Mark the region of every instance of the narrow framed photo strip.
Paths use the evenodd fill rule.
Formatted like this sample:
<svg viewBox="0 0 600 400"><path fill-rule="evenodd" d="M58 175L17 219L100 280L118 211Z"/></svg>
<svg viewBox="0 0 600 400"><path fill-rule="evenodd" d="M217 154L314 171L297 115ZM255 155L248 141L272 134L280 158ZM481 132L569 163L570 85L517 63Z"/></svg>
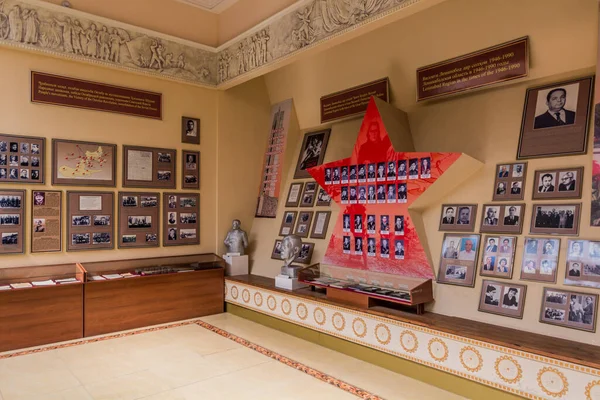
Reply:
<svg viewBox="0 0 600 400"><path fill-rule="evenodd" d="M518 159L585 154L587 150L587 139L591 105L593 96L594 77L590 76L562 82L558 82L528 89L526 93L517 155Z"/></svg>
<svg viewBox="0 0 600 400"><path fill-rule="evenodd" d="M182 143L195 144L200 144L200 120L196 118L187 117L183 116L181 123L181 139Z"/></svg>
<svg viewBox="0 0 600 400"><path fill-rule="evenodd" d="M596 327L598 300L598 294L569 291L561 289L545 287L541 304L540 317L540 322L595 333Z"/></svg>
<svg viewBox="0 0 600 400"><path fill-rule="evenodd" d="M182 189L200 189L200 152L187 150L182 150Z"/></svg>
<svg viewBox="0 0 600 400"><path fill-rule="evenodd" d="M522 261L520 280L555 283L556 284L560 245L560 239L549 237L545 238L541 237L526 237L525 240Z"/></svg>
<svg viewBox="0 0 600 400"><path fill-rule="evenodd" d="M295 171L294 179L310 178L312 176L308 173L308 169L322 164L326 151L331 129L326 129L318 131L305 133Z"/></svg>
<svg viewBox="0 0 600 400"><path fill-rule="evenodd" d="M174 189L176 186L176 150L148 147L123 145L123 187L136 188L151 188Z"/></svg>
<svg viewBox="0 0 600 400"><path fill-rule="evenodd" d="M535 173L532 199L536 200L569 199L580 199L582 195L582 186L584 167L544 170L536 170Z"/></svg>
<svg viewBox="0 0 600 400"><path fill-rule="evenodd" d="M95 186L116 187L116 170L117 146L113 144L57 139L52 139L52 185L91 186Z"/></svg>
<svg viewBox="0 0 600 400"><path fill-rule="evenodd" d="M318 196L317 197L316 206L330 206L331 200L331 198L327 192L323 188L319 188Z"/></svg>
<svg viewBox="0 0 600 400"><path fill-rule="evenodd" d="M5 134L0 134L0 183L11 183L45 184L45 174L46 156L45 147L46 139L39 137L20 136Z"/></svg>
<svg viewBox="0 0 600 400"><path fill-rule="evenodd" d="M476 264L478 260L478 252L481 236L478 234L465 234L457 233L455 234L445 233L443 241L437 282L443 284L451 284L460 286L473 287L475 283L476 271Z"/></svg>
<svg viewBox="0 0 600 400"><path fill-rule="evenodd" d="M286 210L284 213L279 233L279 236L286 236L292 234L294 229L298 212L296 211L290 211Z"/></svg>
<svg viewBox="0 0 600 400"><path fill-rule="evenodd" d="M513 283L514 282L501 282L484 279L482 285L478 311L483 312L521 319L523 318L524 307L526 296L527 286Z"/></svg>
<svg viewBox="0 0 600 400"><path fill-rule="evenodd" d="M25 244L24 229L25 214L26 190L0 190L0 232L1 238L0 255L7 254L11 254L24 253Z"/></svg>
<svg viewBox="0 0 600 400"><path fill-rule="evenodd" d="M272 250L271 259L279 260L283 260L281 258L281 248L282 240L278 239L276 241L275 239L274 245Z"/></svg>
<svg viewBox="0 0 600 400"><path fill-rule="evenodd" d="M564 285L569 285L591 287L596 288L600 288L600 241L583 240L575 239L569 239L567 243L567 253Z"/></svg>
<svg viewBox="0 0 600 400"><path fill-rule="evenodd" d="M114 249L114 192L67 191L67 251L102 250L109 250Z"/></svg>
<svg viewBox="0 0 600 400"><path fill-rule="evenodd" d="M439 227L439 231L473 232L477 213L478 204L443 204L441 210Z"/></svg>
<svg viewBox="0 0 600 400"><path fill-rule="evenodd" d="M508 201L523 200L524 198L525 183L527 172L527 162L521 162L517 163L506 163L498 164L496 168L495 175L494 192L492 197L493 201Z"/></svg>
<svg viewBox="0 0 600 400"><path fill-rule="evenodd" d="M298 217L294 231L294 234L302 238L308 238L314 213L313 211L300 211Z"/></svg>
<svg viewBox="0 0 600 400"><path fill-rule="evenodd" d="M159 247L160 217L160 192L119 192L118 195L118 248L122 248Z"/></svg>
<svg viewBox="0 0 600 400"><path fill-rule="evenodd" d="M530 228L530 234L569 235L577 236L579 232L579 228L581 203L561 203L557 204L539 203L532 204L532 214Z"/></svg>
<svg viewBox="0 0 600 400"><path fill-rule="evenodd" d="M302 264L310 264L311 262L315 244L313 243L302 243L302 247L300 253L296 259L295 258L294 262Z"/></svg>
<svg viewBox="0 0 600 400"><path fill-rule="evenodd" d="M519 234L522 232L525 207L525 203L521 203L517 204L484 204L482 207L482 217L480 223L480 232L485 233L514 233Z"/></svg>
<svg viewBox="0 0 600 400"><path fill-rule="evenodd" d="M310 235L310 238L318 239L322 239L326 238L327 234L328 227L331 215L331 211L315 211L314 221Z"/></svg>
<svg viewBox="0 0 600 400"><path fill-rule="evenodd" d="M191 245L200 244L199 230L200 224L200 217L199 213L200 209L200 197L199 193L167 192L163 192L163 246L168 246Z"/></svg>
<svg viewBox="0 0 600 400"><path fill-rule="evenodd" d="M480 268L480 276L508 279L512 279L513 274L517 240L517 236L489 235L485 235L482 247L482 258Z"/></svg>
<svg viewBox="0 0 600 400"><path fill-rule="evenodd" d="M315 200L317 196L317 189L318 185L317 185L316 181L310 181L305 183L300 202L299 207L313 207Z"/></svg>
<svg viewBox="0 0 600 400"><path fill-rule="evenodd" d="M32 215L30 244L32 253L51 252L62 252L62 191L41 190L39 191L32 191L32 202L31 211Z"/></svg>
<svg viewBox="0 0 600 400"><path fill-rule="evenodd" d="M304 186L304 182L292 182L289 189L286 201L285 207L296 207L299 205L303 188Z"/></svg>

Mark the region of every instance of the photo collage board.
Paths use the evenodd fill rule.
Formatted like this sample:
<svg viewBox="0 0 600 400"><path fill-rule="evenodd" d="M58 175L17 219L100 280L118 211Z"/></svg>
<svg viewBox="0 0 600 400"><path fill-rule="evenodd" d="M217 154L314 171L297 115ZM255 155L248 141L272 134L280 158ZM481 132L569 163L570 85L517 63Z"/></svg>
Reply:
<svg viewBox="0 0 600 400"><path fill-rule="evenodd" d="M0 182L15 183L43 184L45 181L45 139L37 137L21 136L0 134Z"/></svg>
<svg viewBox="0 0 600 400"><path fill-rule="evenodd" d="M199 193L165 192L163 196L163 246L173 246L195 244L200 244L200 239L199 222L200 198Z"/></svg>
<svg viewBox="0 0 600 400"><path fill-rule="evenodd" d="M23 253L25 246L24 228L26 192L23 190L0 190L0 225L1 245L0 250L2 254L8 254Z"/></svg>
<svg viewBox="0 0 600 400"><path fill-rule="evenodd" d="M158 247L159 243L158 239L160 230L160 193L156 192L119 192L118 196L119 208L118 243L118 248L149 247Z"/></svg>
<svg viewBox="0 0 600 400"><path fill-rule="evenodd" d="M68 251L88 250L108 250L114 248L114 192L89 192L67 191L67 247Z"/></svg>

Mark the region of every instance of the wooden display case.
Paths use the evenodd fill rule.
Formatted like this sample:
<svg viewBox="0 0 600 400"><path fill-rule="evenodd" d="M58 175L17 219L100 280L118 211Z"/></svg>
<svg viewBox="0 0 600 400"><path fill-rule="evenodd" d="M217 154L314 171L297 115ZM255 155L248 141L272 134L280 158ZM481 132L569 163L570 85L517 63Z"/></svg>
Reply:
<svg viewBox="0 0 600 400"><path fill-rule="evenodd" d="M381 306L393 307L395 306L415 308L418 315L424 313L425 304L433 301L432 279L421 279L340 267L315 264L299 271L299 281L309 285L311 289L324 288L328 299L366 309Z"/></svg>
<svg viewBox="0 0 600 400"><path fill-rule="evenodd" d="M21 283L37 283L50 280L72 279L72 283L62 283L49 286L37 286L0 290L0 352L63 341L83 338L83 300L84 272L79 264L59 265L0 269L0 288Z"/></svg>
<svg viewBox="0 0 600 400"><path fill-rule="evenodd" d="M225 261L214 254L201 254L197 255L84 263L82 266L86 272L87 281L84 293L84 337L199 317L224 312L224 279ZM161 272L153 275L140 275L152 270ZM95 280L107 276L114 279ZM128 277L117 278L121 273Z"/></svg>

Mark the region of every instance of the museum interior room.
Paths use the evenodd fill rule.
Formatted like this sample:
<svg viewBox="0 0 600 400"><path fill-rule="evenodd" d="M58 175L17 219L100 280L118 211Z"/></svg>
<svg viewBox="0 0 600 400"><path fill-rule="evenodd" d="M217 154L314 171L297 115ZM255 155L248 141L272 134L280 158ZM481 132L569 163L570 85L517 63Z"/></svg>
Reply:
<svg viewBox="0 0 600 400"><path fill-rule="evenodd" d="M596 88L599 1L593 0L0 0L0 400L367 399L600 399L600 338L597 326L600 291L600 88Z"/></svg>

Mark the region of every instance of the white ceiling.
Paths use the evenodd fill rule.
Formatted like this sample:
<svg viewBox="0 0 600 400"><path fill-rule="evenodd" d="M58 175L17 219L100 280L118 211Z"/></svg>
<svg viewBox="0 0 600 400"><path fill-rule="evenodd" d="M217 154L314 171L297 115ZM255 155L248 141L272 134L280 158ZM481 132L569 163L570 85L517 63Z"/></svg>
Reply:
<svg viewBox="0 0 600 400"><path fill-rule="evenodd" d="M177 0L177 1L184 3L215 13L220 13L238 1L239 0Z"/></svg>

